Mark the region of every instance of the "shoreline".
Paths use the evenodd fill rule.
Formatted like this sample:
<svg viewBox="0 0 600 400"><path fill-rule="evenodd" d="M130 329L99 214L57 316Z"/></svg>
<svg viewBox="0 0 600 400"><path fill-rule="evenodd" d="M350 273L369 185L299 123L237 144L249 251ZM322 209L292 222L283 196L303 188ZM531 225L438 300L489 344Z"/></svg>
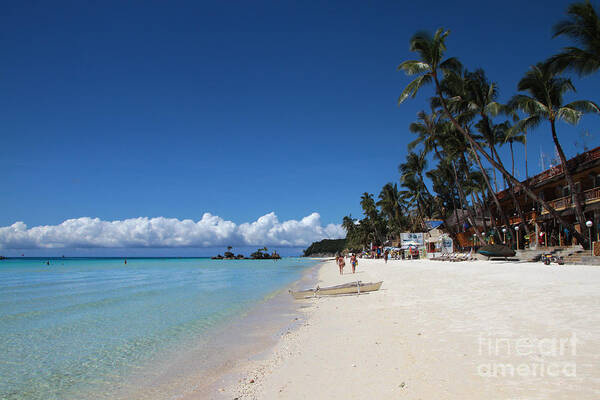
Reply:
<svg viewBox="0 0 600 400"><path fill-rule="evenodd" d="M356 280L385 282L380 291L358 296L325 297L298 301L305 322L282 337L263 359L253 361L247 365L244 379L225 388L224 393L228 399L364 398L515 399L597 399L600 395L600 373L597 368L600 358L600 295L597 290L600 285L600 269L593 266L545 266L540 263L515 263L499 261L447 262L423 260L391 261L361 259L356 274L339 275L333 261L320 264L318 281L322 287ZM553 343L562 343L563 348L552 348ZM531 351L519 353L523 348Z"/></svg>
<svg viewBox="0 0 600 400"><path fill-rule="evenodd" d="M277 342L282 332L287 332L302 322L298 304L294 303L287 292L289 288L312 285L323 260L315 259L314 264L309 266L303 271L300 278L272 292L257 302L250 305L245 311L211 331L205 337L192 339L153 363L140 369L137 373L130 377L117 393L111 394L110 398L123 399L147 399L164 398L184 400L229 398L223 396L223 388L236 382L241 377L240 372L253 360L263 358Z"/></svg>

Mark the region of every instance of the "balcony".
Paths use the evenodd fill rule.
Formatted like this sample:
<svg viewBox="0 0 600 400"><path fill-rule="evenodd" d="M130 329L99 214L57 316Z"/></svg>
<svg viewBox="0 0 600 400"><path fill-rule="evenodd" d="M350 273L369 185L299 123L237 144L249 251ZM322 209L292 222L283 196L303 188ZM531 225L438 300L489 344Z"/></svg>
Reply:
<svg viewBox="0 0 600 400"><path fill-rule="evenodd" d="M524 217L525 217L527 223L531 222L531 221L536 219L537 215L536 211L530 211L532 212L525 213ZM513 217L509 217L509 221L510 225L514 225L519 224L523 222L519 216L511 216Z"/></svg>
<svg viewBox="0 0 600 400"><path fill-rule="evenodd" d="M585 153L579 155L567 161L568 169L573 170L576 166L600 159L600 147L598 147ZM542 183L550 179L563 174L563 170L562 165L559 164L529 179L528 185L534 186Z"/></svg>
<svg viewBox="0 0 600 400"><path fill-rule="evenodd" d="M587 190L579 194L582 204L587 205L600 201L600 186L592 189ZM572 203L572 196L568 196L560 198L547 202L552 207L557 211L561 211L575 206ZM549 213L549 211L543 208L542 213L543 215Z"/></svg>

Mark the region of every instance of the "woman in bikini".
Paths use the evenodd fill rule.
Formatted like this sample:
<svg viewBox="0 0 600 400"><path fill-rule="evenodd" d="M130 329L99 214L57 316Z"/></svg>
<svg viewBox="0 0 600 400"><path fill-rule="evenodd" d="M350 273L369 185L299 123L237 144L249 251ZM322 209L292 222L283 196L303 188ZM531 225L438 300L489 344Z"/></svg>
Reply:
<svg viewBox="0 0 600 400"><path fill-rule="evenodd" d="M345 267L345 263L344 258L343 256L339 256L337 260L339 268L340 274L341 275L343 275L343 268Z"/></svg>

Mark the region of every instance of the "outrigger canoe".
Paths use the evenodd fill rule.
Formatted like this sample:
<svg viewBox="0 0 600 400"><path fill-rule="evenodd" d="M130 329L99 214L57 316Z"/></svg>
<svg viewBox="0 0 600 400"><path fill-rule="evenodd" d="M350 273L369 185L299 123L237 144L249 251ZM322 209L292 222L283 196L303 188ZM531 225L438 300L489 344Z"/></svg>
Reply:
<svg viewBox="0 0 600 400"><path fill-rule="evenodd" d="M363 283L360 281L349 283L335 286L320 288L318 285L316 289L311 289L299 291L289 291L292 296L296 299L302 299L321 296L341 295L348 294L359 294L365 292L370 292L379 290L383 282L383 281L372 283Z"/></svg>

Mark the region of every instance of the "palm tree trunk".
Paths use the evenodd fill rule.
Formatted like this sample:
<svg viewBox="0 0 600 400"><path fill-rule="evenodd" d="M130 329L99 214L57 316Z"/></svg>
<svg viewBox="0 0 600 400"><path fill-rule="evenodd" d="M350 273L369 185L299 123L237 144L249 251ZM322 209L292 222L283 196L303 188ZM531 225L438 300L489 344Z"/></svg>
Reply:
<svg viewBox="0 0 600 400"><path fill-rule="evenodd" d="M575 206L575 212L576 218L581 230L583 231L585 224L585 218L583 213L583 209L581 203L580 198L575 187L572 176L569 170L566 158L562 148L558 140L555 127L555 121L551 119L552 136L558 153L560 158L563 169L564 174L570 189L572 201ZM582 242L578 240L584 247L588 240ZM591 242L589 245L591 246Z"/></svg>
<svg viewBox="0 0 600 400"><path fill-rule="evenodd" d="M483 228L484 233L488 231L488 229L485 212L485 206L483 202L479 197L480 196L476 196L477 200L478 203L481 210L481 213Z"/></svg>
<svg viewBox="0 0 600 400"><path fill-rule="evenodd" d="M418 175L425 190L428 195L431 196L431 194L427 187L425 183L422 175L422 171L419 170L418 173Z"/></svg>
<svg viewBox="0 0 600 400"><path fill-rule="evenodd" d="M496 209L502 221L503 225L507 226L509 225L509 221L500 204L496 194L493 189L490 182L486 172L482 165L481 160L472 143L470 143L472 151L478 166L482 174L487 187L496 207ZM495 221L494 215L490 211L490 216L493 221L494 228L498 227Z"/></svg>
<svg viewBox="0 0 600 400"><path fill-rule="evenodd" d="M515 167L514 158L513 145L513 141L511 140L510 139L509 143L511 155L512 168L511 173L514 177L515 173Z"/></svg>
<svg viewBox="0 0 600 400"><path fill-rule="evenodd" d="M465 156L465 152L461 153L461 159L465 166L465 173L468 180L471 181L472 179L470 173L470 169L469 165ZM483 238L479 233L476 225L473 225L474 230L478 232L477 233L481 240L483 240ZM472 201L473 207L475 207L475 203L476 202ZM472 196L472 191L471 194Z"/></svg>
<svg viewBox="0 0 600 400"><path fill-rule="evenodd" d="M511 197L514 206L516 210L519 217L523 223L527 235L531 234L529 228L525 222L525 217L523 212L517 199L513 189L512 183L508 182L508 191ZM514 156L512 152L512 140L511 143L511 154L513 170L513 177L514 175ZM496 156L496 159L501 160L494 146L492 146L491 149ZM500 165L502 165L502 163L500 160ZM512 243L512 238L511 241Z"/></svg>
<svg viewBox="0 0 600 400"><path fill-rule="evenodd" d="M456 202L455 199L454 193L452 193L452 202L454 210L454 214L457 225L458 225L459 219L458 215ZM457 228L456 232L458 235L459 230Z"/></svg>
<svg viewBox="0 0 600 400"><path fill-rule="evenodd" d="M529 179L528 170L528 165L527 146L527 132L528 131L524 130L524 135L525 141L524 139L525 155L525 163L526 179Z"/></svg>
<svg viewBox="0 0 600 400"><path fill-rule="evenodd" d="M500 243L501 239L496 221L496 217L495 219L494 214L491 209L492 208L488 208L490 216L491 227L493 230L494 234L494 238L498 240ZM487 195L487 200L484 196L484 201L488 201L489 202L489 197L493 197L490 194L488 197ZM493 194L493 190L490 188L488 188L488 193L489 193ZM485 203L485 204L489 204L490 203Z"/></svg>
<svg viewBox="0 0 600 400"><path fill-rule="evenodd" d="M492 166L500 171L510 181L522 190L534 201L540 204L561 224L577 239L579 243L587 243L587 239L579 232L575 229L573 224L569 224L562 218L558 212L545 201L537 195L525 185L511 175L488 154L462 127L456 120L450 112L449 112L445 97L442 94L438 78L434 72L433 76L436 86L437 95L438 95L441 101L444 112L454 126L473 146L477 151L481 153Z"/></svg>
<svg viewBox="0 0 600 400"><path fill-rule="evenodd" d="M498 187L497 182L496 171L494 168L493 172L494 186L494 191L497 192L498 192Z"/></svg>
<svg viewBox="0 0 600 400"><path fill-rule="evenodd" d="M472 204L475 205L476 203L479 207L480 213L476 213L476 215L481 215L481 217L483 228L483 232L487 232L487 226L484 211L484 206L479 197L480 196L474 195L473 190L471 193Z"/></svg>
<svg viewBox="0 0 600 400"><path fill-rule="evenodd" d="M461 201L463 204L463 209L466 209L467 213L467 217L470 223L473 228L479 239L483 242L483 237L477 228L476 221L473 216L472 211L467 202L466 197L462 189L462 187L459 181L457 172L456 167L454 161L452 161L452 165L459 194Z"/></svg>

